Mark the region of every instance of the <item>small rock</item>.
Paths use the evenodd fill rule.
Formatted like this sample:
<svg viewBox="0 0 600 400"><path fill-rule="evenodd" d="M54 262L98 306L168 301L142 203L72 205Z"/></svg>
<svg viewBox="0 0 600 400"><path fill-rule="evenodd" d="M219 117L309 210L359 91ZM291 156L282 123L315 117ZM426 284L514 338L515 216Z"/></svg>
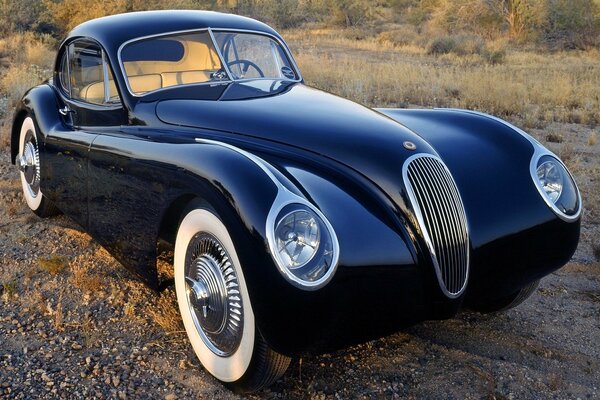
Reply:
<svg viewBox="0 0 600 400"><path fill-rule="evenodd" d="M75 350L81 350L82 348L82 346L76 342L74 342L71 346L72 349Z"/></svg>
<svg viewBox="0 0 600 400"><path fill-rule="evenodd" d="M177 400L177 396L176 395L171 393L172 394L169 394L165 396L165 400Z"/></svg>

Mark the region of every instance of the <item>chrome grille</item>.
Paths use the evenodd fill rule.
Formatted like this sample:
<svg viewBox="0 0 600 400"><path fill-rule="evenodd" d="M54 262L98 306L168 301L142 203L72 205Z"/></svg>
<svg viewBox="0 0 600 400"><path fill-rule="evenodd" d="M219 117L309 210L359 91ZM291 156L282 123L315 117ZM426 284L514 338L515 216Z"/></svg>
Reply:
<svg viewBox="0 0 600 400"><path fill-rule="evenodd" d="M408 194L413 206L421 230L432 257L438 281L442 290L446 296L453 298L458 297L465 289L469 272L469 241L466 217L461 198L455 183L449 171L443 162L437 157L426 154L418 154L408 159L405 163L403 169L403 175Z"/></svg>

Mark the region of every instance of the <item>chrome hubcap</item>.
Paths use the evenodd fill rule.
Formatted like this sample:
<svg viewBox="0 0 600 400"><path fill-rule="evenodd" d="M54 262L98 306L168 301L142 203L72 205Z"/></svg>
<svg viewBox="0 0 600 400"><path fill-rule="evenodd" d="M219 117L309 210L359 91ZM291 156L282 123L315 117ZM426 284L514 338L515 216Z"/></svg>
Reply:
<svg viewBox="0 0 600 400"><path fill-rule="evenodd" d="M35 197L39 191L40 173L39 153L36 140L33 132L29 131L26 136L22 154L17 156L17 165L21 173L22 173L31 195Z"/></svg>
<svg viewBox="0 0 600 400"><path fill-rule="evenodd" d="M222 356L230 355L236 350L240 343L243 329L243 306L236 273L229 256L218 240L212 235L205 233L198 233L191 241L187 250L185 277L188 306L197 329L206 345L216 354Z"/></svg>

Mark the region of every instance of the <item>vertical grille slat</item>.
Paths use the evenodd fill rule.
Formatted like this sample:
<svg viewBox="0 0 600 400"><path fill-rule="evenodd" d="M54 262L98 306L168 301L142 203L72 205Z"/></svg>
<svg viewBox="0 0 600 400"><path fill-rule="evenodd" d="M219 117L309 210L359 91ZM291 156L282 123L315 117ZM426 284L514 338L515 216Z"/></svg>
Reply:
<svg viewBox="0 0 600 400"><path fill-rule="evenodd" d="M441 214L440 217L446 219L447 235L447 246L450 260L452 261L447 266L448 269L452 265L459 265L460 259L457 253L456 243L458 243L459 239L456 234L456 226L459 222L454 219L454 214L450 212L446 215ZM448 195L442 191L447 186L439 173L437 174L432 174L433 178L438 189L436 194L442 206L449 211L453 210L453 206ZM458 285L459 271L450 268L449 276L449 286L453 288ZM433 159L427 158L423 158L423 159L431 171L435 171L438 166L434 163Z"/></svg>
<svg viewBox="0 0 600 400"><path fill-rule="evenodd" d="M454 180L443 162L435 156L424 154L419 154L408 159L405 163L403 170L403 175L410 199L416 214L418 222L431 254L439 284L445 294L452 298L458 297L464 291L468 279L469 267L469 241L466 217L462 201Z"/></svg>

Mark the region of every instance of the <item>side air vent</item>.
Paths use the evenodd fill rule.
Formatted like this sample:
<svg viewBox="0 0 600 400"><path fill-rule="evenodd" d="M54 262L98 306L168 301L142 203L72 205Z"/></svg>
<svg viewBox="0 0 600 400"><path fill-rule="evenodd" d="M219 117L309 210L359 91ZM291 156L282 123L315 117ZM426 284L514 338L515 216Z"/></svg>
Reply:
<svg viewBox="0 0 600 400"><path fill-rule="evenodd" d="M412 203L419 225L431 255L440 287L446 296L450 298L455 298L461 295L466 286L469 273L469 240L466 217L462 201L456 185L447 167L439 158L428 154L417 154L406 161L403 167L403 176L409 198Z"/></svg>

